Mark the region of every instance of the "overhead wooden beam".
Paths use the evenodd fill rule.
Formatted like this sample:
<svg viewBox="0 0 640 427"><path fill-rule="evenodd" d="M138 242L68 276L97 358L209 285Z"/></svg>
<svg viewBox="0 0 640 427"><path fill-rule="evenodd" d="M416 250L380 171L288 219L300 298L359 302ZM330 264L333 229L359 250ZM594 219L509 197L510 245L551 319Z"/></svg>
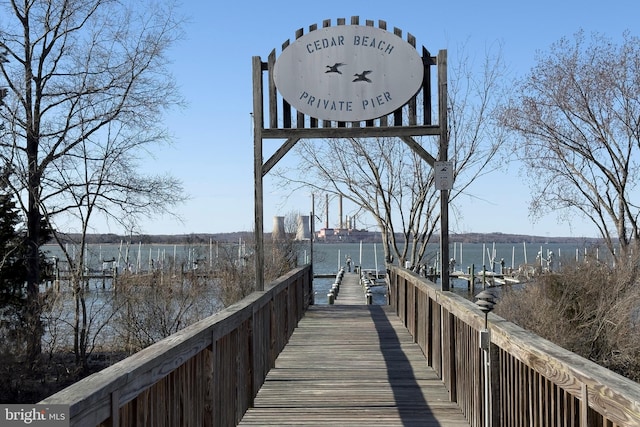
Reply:
<svg viewBox="0 0 640 427"><path fill-rule="evenodd" d="M410 136L401 136L400 138L415 152L422 158L433 168L436 160L436 159L430 154L419 144Z"/></svg>
<svg viewBox="0 0 640 427"><path fill-rule="evenodd" d="M300 138L289 138L267 161L262 168L262 176L265 176L277 163L280 160L293 148Z"/></svg>
<svg viewBox="0 0 640 427"><path fill-rule="evenodd" d="M418 126L398 126L376 127L348 127L344 126L340 127L306 128L287 128L263 129L262 134L264 139L283 139L294 136L300 139L325 138L348 138L379 137L408 136L439 136L440 132L439 127L431 125L427 126L420 125Z"/></svg>

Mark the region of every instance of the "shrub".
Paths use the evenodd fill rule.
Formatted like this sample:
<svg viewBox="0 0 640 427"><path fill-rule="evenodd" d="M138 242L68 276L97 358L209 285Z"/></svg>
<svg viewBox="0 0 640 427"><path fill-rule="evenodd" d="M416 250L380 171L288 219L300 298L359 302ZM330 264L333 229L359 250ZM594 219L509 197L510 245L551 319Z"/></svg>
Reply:
<svg viewBox="0 0 640 427"><path fill-rule="evenodd" d="M205 277L199 277L194 273L167 277L163 274L157 272L151 275L123 275L119 278L115 296L118 308L115 314L115 328L120 348L130 353L134 353L180 330L189 325L214 313L220 308L213 296L215 282Z"/></svg>
<svg viewBox="0 0 640 427"><path fill-rule="evenodd" d="M640 341L636 332L640 319L640 293L638 289L640 283L638 259L629 259L624 265L619 264L614 267L595 261L565 265L559 273L541 275L533 282L527 283L522 290L506 290L496 306L497 314L563 347L633 380L640 381Z"/></svg>

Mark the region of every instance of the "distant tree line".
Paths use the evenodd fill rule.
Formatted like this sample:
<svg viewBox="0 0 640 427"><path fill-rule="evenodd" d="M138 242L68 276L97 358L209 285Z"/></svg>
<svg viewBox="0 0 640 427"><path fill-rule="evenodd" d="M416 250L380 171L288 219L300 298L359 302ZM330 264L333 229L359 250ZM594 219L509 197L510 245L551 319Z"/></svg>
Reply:
<svg viewBox="0 0 640 427"><path fill-rule="evenodd" d="M168 244L187 245L194 244L203 245L211 242L230 243L238 242L241 238L244 242L253 239L253 232L244 231L244 232L213 233L169 234L161 234L157 235L141 234L133 236L120 235L111 233L104 234L98 233L85 235L87 244L116 244L123 242L150 244ZM450 242L475 243L548 243L552 244L563 243L574 243L582 245L586 245L602 243L602 238L588 237L546 236L542 236L494 232L492 233L453 233L449 235ZM78 241L79 235L75 234L68 234L61 242L73 243ZM381 232L371 232L371 238L366 242L382 242ZM265 233L265 241L269 240L272 233ZM432 242L437 243L440 236L434 236ZM317 243L324 243L323 239L317 239ZM402 236L398 235L398 240ZM340 243L334 241L330 243Z"/></svg>

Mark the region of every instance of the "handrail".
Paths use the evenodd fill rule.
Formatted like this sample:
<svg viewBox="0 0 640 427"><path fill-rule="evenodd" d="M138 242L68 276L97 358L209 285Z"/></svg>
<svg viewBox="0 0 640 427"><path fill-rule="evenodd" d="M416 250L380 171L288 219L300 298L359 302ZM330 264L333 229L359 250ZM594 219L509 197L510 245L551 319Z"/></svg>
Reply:
<svg viewBox="0 0 640 427"><path fill-rule="evenodd" d="M291 271L265 287L265 291L255 292L237 303L162 340L115 364L80 381L38 403L41 404L69 404L70 425L149 425L158 426L197 425L235 426L252 403L268 372L313 298L311 265Z"/></svg>
<svg viewBox="0 0 640 427"><path fill-rule="evenodd" d="M490 353L491 357L490 375L491 425L503 427L527 425L579 426L610 425L631 427L640 425L640 384L628 379L558 346L491 313L488 326L491 337ZM475 304L455 294L438 290L434 284L410 271L389 265L389 301L422 349L430 366L434 368L447 386L450 400L457 402L472 426L484 426L484 389L483 352L480 348L479 331L484 328L484 317Z"/></svg>

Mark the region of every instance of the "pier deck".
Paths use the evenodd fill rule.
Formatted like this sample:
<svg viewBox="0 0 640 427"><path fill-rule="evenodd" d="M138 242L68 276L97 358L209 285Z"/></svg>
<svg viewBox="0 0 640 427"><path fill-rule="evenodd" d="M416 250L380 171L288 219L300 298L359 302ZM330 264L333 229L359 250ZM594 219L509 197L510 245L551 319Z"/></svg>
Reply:
<svg viewBox="0 0 640 427"><path fill-rule="evenodd" d="M400 320L390 307L364 304L366 300L357 273L345 273L335 305L315 305L310 307L271 370L255 399L254 406L247 411L239 426L259 425L368 426L446 426L451 427L470 426L458 406L450 401L446 388L427 363L422 352Z"/></svg>

